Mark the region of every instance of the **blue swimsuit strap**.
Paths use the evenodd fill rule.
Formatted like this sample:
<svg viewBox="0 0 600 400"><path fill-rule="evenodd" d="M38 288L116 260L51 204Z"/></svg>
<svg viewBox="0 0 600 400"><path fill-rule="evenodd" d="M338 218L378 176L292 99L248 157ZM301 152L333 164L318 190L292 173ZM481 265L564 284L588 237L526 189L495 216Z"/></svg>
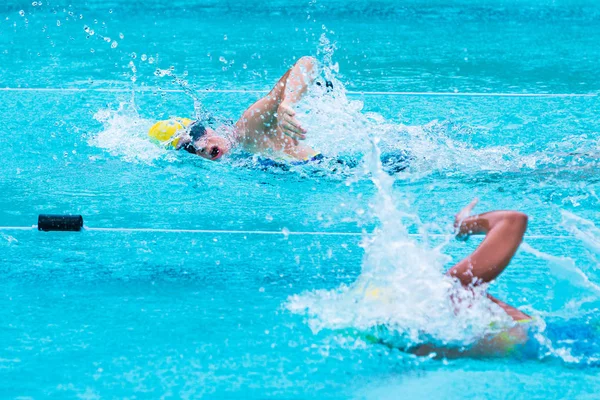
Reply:
<svg viewBox="0 0 600 400"><path fill-rule="evenodd" d="M288 164L295 166L299 165L303 165L309 163L322 160L324 158L323 154L319 153L317 153L317 154L304 160L293 161Z"/></svg>

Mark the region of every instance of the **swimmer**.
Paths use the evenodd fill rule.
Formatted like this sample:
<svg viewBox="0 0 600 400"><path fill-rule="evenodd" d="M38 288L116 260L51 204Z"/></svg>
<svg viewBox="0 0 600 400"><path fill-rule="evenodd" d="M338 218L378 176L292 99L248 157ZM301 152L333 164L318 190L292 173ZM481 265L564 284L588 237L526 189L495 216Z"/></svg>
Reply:
<svg viewBox="0 0 600 400"><path fill-rule="evenodd" d="M471 211L479 200L475 199L455 216L455 225L457 238L465 238L470 235L481 234L486 235L483 241L474 252L456 264L446 274L459 281L463 287L467 289L491 282L499 276L508 265L521 243L527 227L528 218L525 214L514 211L493 211L477 215L470 216ZM515 322L514 326L506 331L494 336L484 338L471 348L463 350L442 349L427 345L421 345L411 351L415 354L420 355L428 355L434 353L444 357L475 356L497 354L507 354L517 346L527 342L528 336L523 324L533 321L530 316L492 296L487 294L488 298L497 305Z"/></svg>
<svg viewBox="0 0 600 400"><path fill-rule="evenodd" d="M313 57L301 57L280 79L268 94L254 103L245 111L227 136L221 135L206 125L204 121L194 121L183 119L175 121L162 121L154 125L150 131L150 136L169 142L177 149L181 149L213 161L219 159L230 151L234 146L238 146L252 153L266 154L270 156L281 157L297 161L310 161L319 157L319 153L303 142L306 138L306 131L295 117L294 106L302 98L308 87L316 80L317 62ZM167 138L161 130L165 123L178 126L176 137L172 137L170 133ZM327 86L332 85L327 81Z"/></svg>

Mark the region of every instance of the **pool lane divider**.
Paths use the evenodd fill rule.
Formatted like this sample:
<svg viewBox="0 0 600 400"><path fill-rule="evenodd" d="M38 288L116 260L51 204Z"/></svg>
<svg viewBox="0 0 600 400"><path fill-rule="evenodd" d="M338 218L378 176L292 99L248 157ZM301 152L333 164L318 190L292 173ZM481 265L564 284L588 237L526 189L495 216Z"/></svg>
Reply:
<svg viewBox="0 0 600 400"><path fill-rule="evenodd" d="M37 228L41 231L80 231L83 227L83 217L80 215L58 215L40 214L38 217L38 223Z"/></svg>
<svg viewBox="0 0 600 400"><path fill-rule="evenodd" d="M38 225L28 226L0 226L0 231L26 231L35 229L46 232L58 231L77 232L81 231L102 232L135 233L167 233L174 234L178 233L199 234L224 234L247 235L276 235L285 237L290 236L350 236L359 237L365 235L363 232L342 232L310 231L290 231L286 229L269 231L265 230L226 230L204 229L176 229L154 228L97 228L84 226L83 217L80 215L60 215L40 214L38 217ZM570 236L560 235L526 235L524 239L544 239L548 240L563 239L574 239ZM428 234L427 236L433 238L449 238L451 234ZM411 237L422 237L422 234L407 234Z"/></svg>

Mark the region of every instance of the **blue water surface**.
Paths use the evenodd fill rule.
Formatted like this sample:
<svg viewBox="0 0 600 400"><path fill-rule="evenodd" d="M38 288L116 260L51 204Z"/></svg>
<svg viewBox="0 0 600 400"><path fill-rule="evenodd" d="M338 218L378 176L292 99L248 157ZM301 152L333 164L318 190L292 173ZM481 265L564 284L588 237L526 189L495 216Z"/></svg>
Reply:
<svg viewBox="0 0 600 400"><path fill-rule="evenodd" d="M116 232L44 233L33 230L0 230L0 392L3 398L399 398L595 398L599 388L600 322L598 318L599 194L599 77L600 5L593 0L327 1L158 1L6 2L0 5L0 96L3 106L0 112L0 226L34 226L40 213L82 213L88 227L165 229L161 232ZM357 236L170 232L176 229L361 233L379 225L368 206L378 190L361 169L335 170L325 167L262 168L242 158L212 164L191 155L153 149L144 139L148 123L174 115L191 116L195 99L180 89L185 84L206 109L225 119L235 119L302 55L329 57L339 66L338 80L363 107L362 112L382 116L381 134L416 156L409 169L394 176L399 208L417 216L431 233L449 234L454 214L475 196L482 198L477 210L518 209L530 215L528 251L523 250L489 292L545 321L534 355L486 359L440 360L416 357L381 345L364 345L330 330L311 331L306 317L290 312L286 306L290 295L352 283L360 275L364 252ZM455 262L473 250L478 240L449 244L443 249ZM493 96L401 95L393 92L479 93ZM577 95L545 97L496 97L497 93ZM412 223L407 230L416 234L420 226Z"/></svg>

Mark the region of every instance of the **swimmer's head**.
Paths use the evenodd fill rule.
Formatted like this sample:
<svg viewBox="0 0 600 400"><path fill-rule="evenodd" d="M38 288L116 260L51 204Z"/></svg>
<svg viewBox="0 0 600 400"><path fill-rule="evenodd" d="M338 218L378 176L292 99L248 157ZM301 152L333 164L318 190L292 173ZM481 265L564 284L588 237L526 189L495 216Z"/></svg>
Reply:
<svg viewBox="0 0 600 400"><path fill-rule="evenodd" d="M196 121L189 125L185 132L181 137L177 145L177 149L182 149L207 159L212 160L217 160L227 153L231 150L231 144L229 140L220 136L212 129L205 126L199 121Z"/></svg>

